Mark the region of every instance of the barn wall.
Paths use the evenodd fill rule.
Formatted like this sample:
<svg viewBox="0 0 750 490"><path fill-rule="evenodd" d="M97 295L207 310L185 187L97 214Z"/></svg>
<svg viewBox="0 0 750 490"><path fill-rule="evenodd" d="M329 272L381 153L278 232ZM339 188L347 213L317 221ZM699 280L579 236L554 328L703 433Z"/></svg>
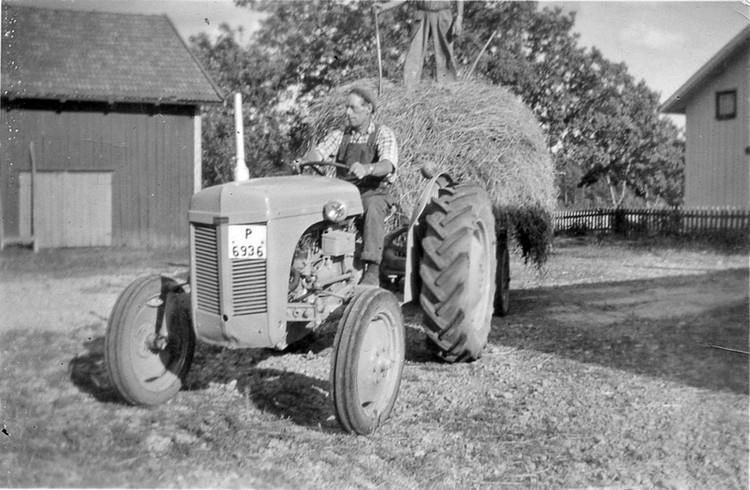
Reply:
<svg viewBox="0 0 750 490"><path fill-rule="evenodd" d="M112 244L132 246L181 246L187 244L188 230L186 214L194 186L194 107L112 106L89 104L55 104L28 101L9 103L5 100L0 115L0 192L2 200L4 237L19 236L19 171L30 171L29 142L34 142L38 172L111 172L112 220Z"/></svg>
<svg viewBox="0 0 750 490"><path fill-rule="evenodd" d="M748 156L744 150L750 145L750 107L749 103L750 93L750 54L745 50L730 60L725 71L709 81L688 104L686 112L686 142L685 205L689 207L702 206L719 206L748 207L750 200L749 190L750 176L748 172ZM716 91L737 89L738 114L736 118L728 120L717 120L715 116Z"/></svg>

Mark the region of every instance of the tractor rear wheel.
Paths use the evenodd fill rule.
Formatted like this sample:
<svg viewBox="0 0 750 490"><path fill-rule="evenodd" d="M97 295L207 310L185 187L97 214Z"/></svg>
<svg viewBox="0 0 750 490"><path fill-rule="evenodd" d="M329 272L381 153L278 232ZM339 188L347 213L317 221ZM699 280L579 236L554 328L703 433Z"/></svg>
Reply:
<svg viewBox="0 0 750 490"><path fill-rule="evenodd" d="M488 338L491 323L495 286L496 260L496 247L495 224L490 198L484 189L475 185L464 184L442 187L425 211L421 261L419 269L422 283L420 297L428 338L437 346L439 356L447 362L470 361L479 358Z"/></svg>
<svg viewBox="0 0 750 490"><path fill-rule="evenodd" d="M379 427L390 415L398 394L405 355L405 336L402 315L397 299L388 291L375 287L358 287L340 320L332 351L331 385L334 408L337 420L346 432L361 434L369 434Z"/></svg>
<svg viewBox="0 0 750 490"><path fill-rule="evenodd" d="M195 337L190 318L189 294L181 291L167 291L162 285L165 280L159 276L147 276L136 280L125 289L118 299L109 318L105 339L105 362L110 379L116 390L125 401L133 405L155 406L167 401L179 391L192 362L195 345ZM158 329L163 321L164 328Z"/></svg>

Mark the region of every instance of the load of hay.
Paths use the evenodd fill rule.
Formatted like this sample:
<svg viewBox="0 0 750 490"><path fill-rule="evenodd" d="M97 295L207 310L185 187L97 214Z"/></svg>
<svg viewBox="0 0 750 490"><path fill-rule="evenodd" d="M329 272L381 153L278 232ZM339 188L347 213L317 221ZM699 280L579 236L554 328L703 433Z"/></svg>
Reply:
<svg viewBox="0 0 750 490"><path fill-rule="evenodd" d="M386 83L379 97L375 117L376 122L390 126L398 137L399 151L398 177L392 190L403 210L410 215L426 183L419 170L424 162L434 162L437 172L448 172L456 181L477 183L486 188L493 200L498 227L506 228L519 246L525 260L540 266L545 262L552 237L552 214L556 200L552 163L543 134L534 115L519 99L504 88L473 81L462 81L448 84L425 84L408 93L402 86ZM343 128L345 124L344 100L352 85L365 85L377 92L375 80L361 80L335 89L311 107L309 144L320 141L326 132L333 128Z"/></svg>

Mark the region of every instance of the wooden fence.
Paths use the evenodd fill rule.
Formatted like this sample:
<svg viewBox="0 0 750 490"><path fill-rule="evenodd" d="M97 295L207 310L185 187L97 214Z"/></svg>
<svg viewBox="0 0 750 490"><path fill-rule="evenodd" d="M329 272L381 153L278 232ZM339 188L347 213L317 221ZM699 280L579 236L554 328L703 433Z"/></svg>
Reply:
<svg viewBox="0 0 750 490"><path fill-rule="evenodd" d="M612 232L628 235L642 234L651 235L694 235L715 232L732 232L747 233L750 228L750 209L721 208L711 209L685 209L681 208L665 209L628 209L600 208L585 210L563 211L554 214L554 227L556 233Z"/></svg>

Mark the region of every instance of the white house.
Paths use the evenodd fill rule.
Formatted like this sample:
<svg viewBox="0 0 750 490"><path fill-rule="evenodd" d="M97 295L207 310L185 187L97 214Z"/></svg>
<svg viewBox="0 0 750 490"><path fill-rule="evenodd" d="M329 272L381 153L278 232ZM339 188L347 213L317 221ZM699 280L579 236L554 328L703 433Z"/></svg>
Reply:
<svg viewBox="0 0 750 490"><path fill-rule="evenodd" d="M686 119L685 207L719 206L724 207L750 208L750 24L724 46L662 105L661 111L665 113L684 114Z"/></svg>

